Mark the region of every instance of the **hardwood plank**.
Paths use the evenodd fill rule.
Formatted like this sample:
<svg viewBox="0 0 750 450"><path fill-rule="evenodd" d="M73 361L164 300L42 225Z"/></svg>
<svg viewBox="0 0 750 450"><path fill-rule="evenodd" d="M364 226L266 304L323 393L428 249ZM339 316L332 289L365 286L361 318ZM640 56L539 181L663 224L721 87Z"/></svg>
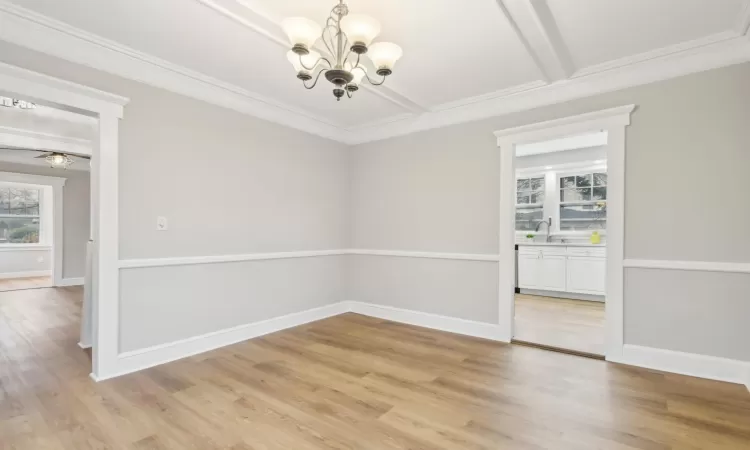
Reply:
<svg viewBox="0 0 750 450"><path fill-rule="evenodd" d="M89 379L90 358L76 345L82 294L80 287L0 293L0 450L9 449L297 449L420 449L605 450L750 449L750 394L743 386L698 379L445 333L352 314L347 314L283 331L98 384Z"/></svg>
<svg viewBox="0 0 750 450"><path fill-rule="evenodd" d="M534 344L553 349L565 349L584 355L605 356L605 335L604 331L605 319L604 303L600 302L547 297L525 294L515 294L514 340Z"/></svg>

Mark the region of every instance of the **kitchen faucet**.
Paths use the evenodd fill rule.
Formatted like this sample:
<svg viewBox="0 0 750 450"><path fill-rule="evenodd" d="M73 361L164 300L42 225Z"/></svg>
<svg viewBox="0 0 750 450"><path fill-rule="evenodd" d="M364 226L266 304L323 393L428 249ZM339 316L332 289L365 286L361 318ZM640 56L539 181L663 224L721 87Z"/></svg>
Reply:
<svg viewBox="0 0 750 450"><path fill-rule="evenodd" d="M547 225L547 233L546 242L549 243L551 242L551 231L552 219L550 216L547 221L539 221L536 226L535 231L536 232L538 232L540 227L543 223Z"/></svg>

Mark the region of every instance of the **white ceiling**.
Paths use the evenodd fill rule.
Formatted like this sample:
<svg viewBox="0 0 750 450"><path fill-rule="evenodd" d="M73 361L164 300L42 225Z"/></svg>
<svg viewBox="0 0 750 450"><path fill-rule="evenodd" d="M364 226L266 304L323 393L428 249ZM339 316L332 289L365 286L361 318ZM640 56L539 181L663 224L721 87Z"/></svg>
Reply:
<svg viewBox="0 0 750 450"><path fill-rule="evenodd" d="M352 12L372 15L383 24L380 39L397 42L405 52L385 86L362 89L353 98L335 102L329 84L324 81L311 91L303 89L285 55L288 45L278 23L285 16L302 15L323 23L336 0L12 0L0 0L0 12L79 39L81 48L94 42L112 52L124 53L197 82L218 87L270 111L266 118L347 142L360 142L519 109L526 105L518 95L528 95L530 108L543 102L541 93L550 92L549 98L568 98L569 86L576 86L577 92L589 92L575 84L586 77L607 75L614 80L613 67L660 71L659 75L632 77L635 83L682 74L664 67L685 67L683 73L708 68L693 62L680 65L671 60L675 55L695 58L696 49L705 49L705 59L716 67L750 58L750 41L746 36L750 15L750 0L347 0ZM40 41L53 35L25 36L8 24L6 31L0 29L0 39L40 50L116 73L122 72L122 64L107 64L107 58L81 56L101 49L76 51ZM709 55L727 51L740 38L747 46L720 61ZM609 91L628 82L612 82ZM665 61L657 70L655 60Z"/></svg>

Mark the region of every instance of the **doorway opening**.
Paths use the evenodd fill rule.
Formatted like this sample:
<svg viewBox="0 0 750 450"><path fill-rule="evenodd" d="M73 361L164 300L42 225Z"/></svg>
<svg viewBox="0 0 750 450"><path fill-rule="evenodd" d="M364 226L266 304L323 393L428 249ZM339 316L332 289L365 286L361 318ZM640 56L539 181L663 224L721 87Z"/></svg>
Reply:
<svg viewBox="0 0 750 450"><path fill-rule="evenodd" d="M625 134L634 105L620 107L502 130L495 132L500 150L499 327L503 340L592 357L619 360L623 347L623 301Z"/></svg>
<svg viewBox="0 0 750 450"><path fill-rule="evenodd" d="M599 358L605 356L605 310L607 197L606 130L515 146L516 198L515 212L516 252L516 275L513 341Z"/></svg>

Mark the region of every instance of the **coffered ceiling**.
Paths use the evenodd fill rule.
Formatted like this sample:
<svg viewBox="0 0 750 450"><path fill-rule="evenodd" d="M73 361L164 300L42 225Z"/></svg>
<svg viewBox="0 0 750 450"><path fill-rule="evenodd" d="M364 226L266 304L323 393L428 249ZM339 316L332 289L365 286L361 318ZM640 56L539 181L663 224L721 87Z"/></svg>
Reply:
<svg viewBox="0 0 750 450"><path fill-rule="evenodd" d="M343 142L356 143L524 109L749 60L750 44L747 33L750 20L750 0L347 0L351 11L376 17L383 27L379 39L398 43L405 52L384 86L363 88L352 98L336 102L326 81L309 91L302 87L285 55L289 45L278 23L286 16L304 16L323 24L336 0L13 0L0 0L0 39L193 96Z"/></svg>

